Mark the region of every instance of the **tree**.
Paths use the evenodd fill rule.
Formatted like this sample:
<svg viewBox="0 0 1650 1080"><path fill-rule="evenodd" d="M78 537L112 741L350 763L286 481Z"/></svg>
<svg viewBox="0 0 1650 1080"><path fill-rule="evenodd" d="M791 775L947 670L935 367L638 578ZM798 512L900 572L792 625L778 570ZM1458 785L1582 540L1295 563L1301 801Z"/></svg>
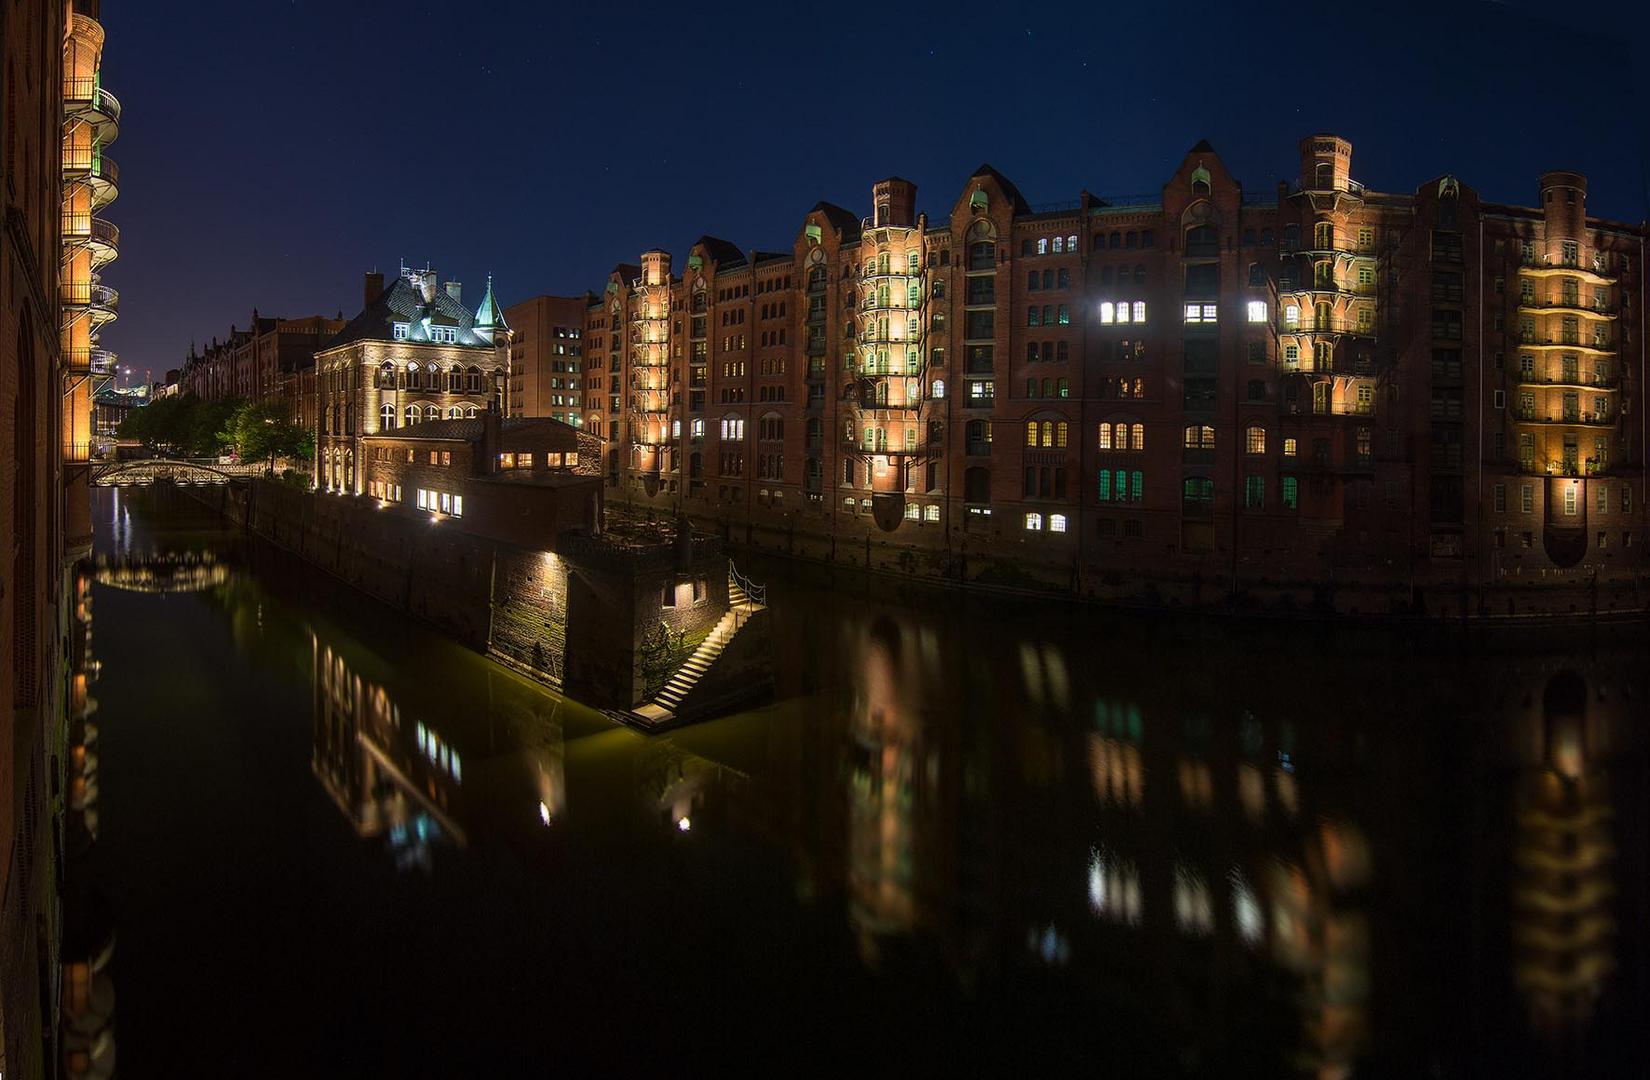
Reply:
<svg viewBox="0 0 1650 1080"><path fill-rule="evenodd" d="M277 458L295 458L307 460L313 457L313 435L289 421L284 403L243 401L239 403L225 423L221 436L226 443L233 446L242 461L267 460L272 471Z"/></svg>

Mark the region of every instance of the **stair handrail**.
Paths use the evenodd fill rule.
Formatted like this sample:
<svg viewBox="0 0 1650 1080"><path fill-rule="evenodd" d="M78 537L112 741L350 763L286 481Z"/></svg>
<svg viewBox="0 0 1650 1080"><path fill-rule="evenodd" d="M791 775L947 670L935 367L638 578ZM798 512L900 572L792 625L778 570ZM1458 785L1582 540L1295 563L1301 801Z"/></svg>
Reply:
<svg viewBox="0 0 1650 1080"><path fill-rule="evenodd" d="M729 583L736 585L745 592L752 602L760 606L766 606L766 593L765 586L759 586L739 573L734 563L729 559L728 568Z"/></svg>

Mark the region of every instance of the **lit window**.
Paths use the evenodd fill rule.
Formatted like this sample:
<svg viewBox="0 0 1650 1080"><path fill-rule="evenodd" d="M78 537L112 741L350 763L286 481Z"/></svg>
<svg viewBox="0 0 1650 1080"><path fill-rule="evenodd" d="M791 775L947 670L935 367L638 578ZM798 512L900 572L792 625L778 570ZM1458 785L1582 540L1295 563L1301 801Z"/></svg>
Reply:
<svg viewBox="0 0 1650 1080"><path fill-rule="evenodd" d="M920 520L921 508L915 503L905 505L904 517L909 520Z"/></svg>
<svg viewBox="0 0 1650 1080"><path fill-rule="evenodd" d="M1145 301L1135 301L1132 306L1133 310L1133 322L1138 323L1144 323L1146 320L1146 305Z"/></svg>
<svg viewBox="0 0 1650 1080"><path fill-rule="evenodd" d="M940 509L938 505L928 505L924 511L925 520L931 522L938 522L940 519Z"/></svg>
<svg viewBox="0 0 1650 1080"><path fill-rule="evenodd" d="M1298 305L1290 304L1285 306L1284 316L1286 325L1290 327L1295 327L1299 325L1300 319L1300 309Z"/></svg>
<svg viewBox="0 0 1650 1080"><path fill-rule="evenodd" d="M1268 319L1268 304L1264 301L1249 301L1246 307L1248 323L1265 323Z"/></svg>
<svg viewBox="0 0 1650 1080"><path fill-rule="evenodd" d="M1110 324L1115 322L1115 307L1113 303L1109 302L1102 302L1100 306L1100 320L1102 324Z"/></svg>
<svg viewBox="0 0 1650 1080"><path fill-rule="evenodd" d="M1296 437L1286 437L1283 441L1283 455L1287 457L1293 457L1297 455L1297 449L1298 445Z"/></svg>
<svg viewBox="0 0 1650 1080"><path fill-rule="evenodd" d="M449 513L451 510L451 498L450 494L444 492L439 495L439 505L442 513Z"/></svg>
<svg viewBox="0 0 1650 1080"><path fill-rule="evenodd" d="M499 465L501 469L511 469L515 467L515 457L514 453L499 453Z"/></svg>
<svg viewBox="0 0 1650 1080"><path fill-rule="evenodd" d="M1266 446L1266 433L1264 428L1259 426L1252 426L1246 429L1245 440L1247 454L1264 454Z"/></svg>
<svg viewBox="0 0 1650 1080"><path fill-rule="evenodd" d="M427 509L427 493L425 489L417 489L417 506L421 509Z"/></svg>
<svg viewBox="0 0 1650 1080"><path fill-rule="evenodd" d="M518 454L518 467L525 469L531 469L533 466L533 454L525 452Z"/></svg>
<svg viewBox="0 0 1650 1080"><path fill-rule="evenodd" d="M1218 306L1213 303L1186 303L1184 307L1184 322L1189 323L1213 323L1217 321Z"/></svg>
<svg viewBox="0 0 1650 1080"><path fill-rule="evenodd" d="M937 379L933 381L932 390L932 398L937 400L945 397L945 382L941 379Z"/></svg>
<svg viewBox="0 0 1650 1080"><path fill-rule="evenodd" d="M396 340L406 340L408 335L408 324L404 322L396 322L393 326L393 338Z"/></svg>
<svg viewBox="0 0 1650 1080"><path fill-rule="evenodd" d="M1065 515L1059 514L1052 514L1049 518L1049 531L1057 533L1064 533L1067 529L1067 519Z"/></svg>
<svg viewBox="0 0 1650 1080"><path fill-rule="evenodd" d="M1041 513L1031 512L1025 515L1025 529L1028 531L1040 531L1042 528L1042 517Z"/></svg>
<svg viewBox="0 0 1650 1080"><path fill-rule="evenodd" d="M462 495L454 495L452 501L452 512L454 516L462 516L463 510Z"/></svg>

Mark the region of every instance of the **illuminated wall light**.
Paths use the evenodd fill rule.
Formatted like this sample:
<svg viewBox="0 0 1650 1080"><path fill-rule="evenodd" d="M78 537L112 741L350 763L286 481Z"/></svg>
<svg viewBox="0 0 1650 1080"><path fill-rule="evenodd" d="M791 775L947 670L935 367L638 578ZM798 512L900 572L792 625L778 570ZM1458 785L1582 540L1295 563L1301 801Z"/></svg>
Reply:
<svg viewBox="0 0 1650 1080"><path fill-rule="evenodd" d="M551 812L549 806L544 801L540 801L538 807L541 823L547 827L551 821Z"/></svg>
<svg viewBox="0 0 1650 1080"><path fill-rule="evenodd" d="M692 824L690 818L685 815L677 819L676 826L679 831L685 833L691 830Z"/></svg>

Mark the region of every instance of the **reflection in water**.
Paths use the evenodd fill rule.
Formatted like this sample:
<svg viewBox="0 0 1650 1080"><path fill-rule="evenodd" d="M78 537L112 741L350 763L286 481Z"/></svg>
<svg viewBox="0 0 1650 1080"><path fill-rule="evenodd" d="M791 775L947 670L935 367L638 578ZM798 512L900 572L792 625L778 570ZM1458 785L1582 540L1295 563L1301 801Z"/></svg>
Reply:
<svg viewBox="0 0 1650 1080"><path fill-rule="evenodd" d="M385 836L399 867L432 868L432 847L447 843L463 847L466 835L453 816L463 783L462 758L421 721L405 724L400 710L381 686L366 681L349 669L342 656L311 633L315 696L315 738L311 770L362 837Z"/></svg>
<svg viewBox="0 0 1650 1080"><path fill-rule="evenodd" d="M1568 670L1553 674L1536 705L1532 700L1520 731L1524 759L1515 812L1517 831L1513 898L1516 979L1535 1027L1551 1036L1585 1028L1615 964L1614 814L1606 765L1616 750L1618 714L1601 686L1595 698L1583 676Z"/></svg>
<svg viewBox="0 0 1650 1080"><path fill-rule="evenodd" d="M1390 679L1390 658L1311 645L1322 663L1280 688L1271 667L1237 660L1304 649L1297 639L1195 643L1097 616L1057 630L1011 609L935 614L816 589L765 566L779 611L806 612L774 635L782 654L776 705L662 737L641 738L415 628L358 613L272 556L254 554L255 571L216 550L230 580L193 598L117 592L133 626L165 602L210 608L228 655L291 694L304 725L302 755L269 784L287 791L294 770L355 857L316 860L306 872L345 894L391 865L398 887L450 901L526 897L529 927L476 920L466 944L501 962L637 1001L667 983L669 1004L752 985L747 1030L787 1032L820 1016L813 1039L896 1038L975 1048L1004 1028L1066 1060L1118 1067L1124 1075L1469 1075L1518 1069L1536 1040L1582 1029L1608 1036L1587 1063L1598 1076L1623 1073L1622 968L1643 900L1621 888L1644 845L1622 851L1611 770L1644 767L1625 687L1583 656L1496 712L1485 688L1510 684L1510 661L1405 656L1409 679ZM245 734L267 719L228 681L208 707ZM114 521L129 557L154 558L135 497ZM700 1032L659 1009L647 1014L663 1040L691 1045ZM889 1032L885 1019L917 1000L927 1019ZM613 957L652 932L644 961L615 965ZM519 979L497 1011L518 1009ZM496 1038L535 1040L531 1025ZM1474 966L1467 940L1492 959ZM412 918L391 905L374 918ZM418 924L383 931L417 938Z"/></svg>

